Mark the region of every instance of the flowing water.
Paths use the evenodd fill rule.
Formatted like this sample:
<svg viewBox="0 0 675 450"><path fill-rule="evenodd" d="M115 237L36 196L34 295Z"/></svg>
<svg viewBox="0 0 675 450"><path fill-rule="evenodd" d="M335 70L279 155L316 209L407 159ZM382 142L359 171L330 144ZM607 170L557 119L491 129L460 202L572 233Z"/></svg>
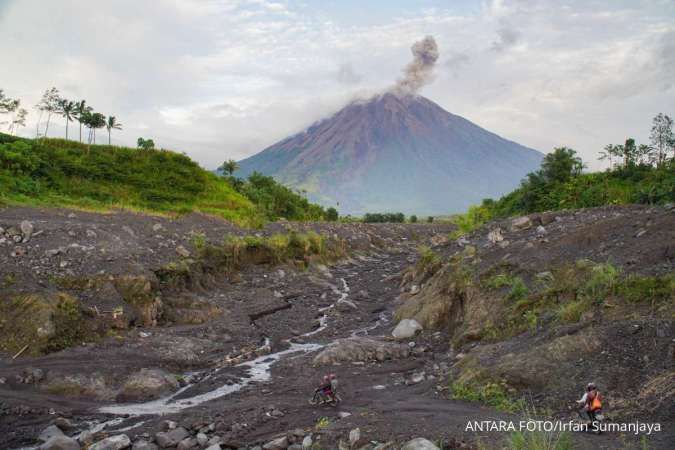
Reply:
<svg viewBox="0 0 675 450"><path fill-rule="evenodd" d="M300 353L304 354L316 351L326 346L326 344L314 343L293 343L287 340L289 347L281 351L261 356L253 360L238 364L237 367L246 368L246 376L240 378L240 382L233 384L225 384L213 390L190 397L178 399L177 398L193 385L188 385L167 397L143 403L104 406L98 410L103 413L119 415L123 415L127 418L145 415L160 415L174 413L236 392L253 383L268 381L271 377L271 369L274 364L286 356ZM319 323L319 327L300 336L306 338L321 332L328 327L328 312L337 304L345 302L354 305L348 300L349 292L349 286L345 279L341 278L342 287L333 286L333 291L338 297L336 302L319 310L322 314ZM94 425L92 429L99 430L119 425L126 419L117 418L109 421ZM361 333L366 334L387 319L382 316L375 325L355 331L352 335L354 336ZM269 347L269 340L267 339L261 348ZM217 371L202 380L208 379L218 372Z"/></svg>

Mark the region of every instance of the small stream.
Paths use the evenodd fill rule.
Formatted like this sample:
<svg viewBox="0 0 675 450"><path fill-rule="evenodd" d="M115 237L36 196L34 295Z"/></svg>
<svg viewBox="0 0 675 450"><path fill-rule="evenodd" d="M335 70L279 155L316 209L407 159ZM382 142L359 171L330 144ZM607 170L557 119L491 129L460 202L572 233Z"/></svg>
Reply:
<svg viewBox="0 0 675 450"><path fill-rule="evenodd" d="M239 382L234 384L225 384L213 390L187 398L176 399L184 392L194 385L188 385L167 397L143 403L134 404L112 405L100 408L99 412L108 414L123 415L126 418L117 418L101 423L92 426L91 430L97 430L119 425L129 417L136 417L144 415L161 415L179 412L184 409L196 406L208 401L216 399L236 392L253 383L268 381L271 377L271 369L274 364L288 355L300 353L304 354L316 351L330 344L308 343L295 343L285 340L290 345L287 349L277 352L261 356L253 360L241 363L236 366L246 368L246 376L241 378ZM322 314L317 328L300 336L302 338L310 337L325 330L328 326L328 312L340 303L347 302L351 305L355 306L348 298L350 289L345 279L341 278L342 287L332 286L333 293L339 296L336 302L319 310ZM366 334L382 323L383 315L375 324L369 327L354 331L351 335ZM266 340L262 347L269 346L269 339ZM221 369L203 379L203 381L211 377ZM129 428L137 427L139 423Z"/></svg>

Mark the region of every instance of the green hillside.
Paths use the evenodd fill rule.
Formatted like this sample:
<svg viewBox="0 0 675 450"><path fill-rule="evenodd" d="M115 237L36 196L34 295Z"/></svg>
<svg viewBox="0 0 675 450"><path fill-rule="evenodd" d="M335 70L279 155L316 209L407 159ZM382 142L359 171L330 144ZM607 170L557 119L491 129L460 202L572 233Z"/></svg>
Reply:
<svg viewBox="0 0 675 450"><path fill-rule="evenodd" d="M584 208L620 204L662 204L675 201L675 158L666 158L658 167L643 161L630 161L603 172L581 173L584 165L574 150L567 148L558 148L546 156L539 171L530 173L521 183L520 187L496 200L490 199L483 200L482 204L470 207L466 214L455 216L454 220L459 227L456 235L468 232L493 219L529 214L537 212Z"/></svg>
<svg viewBox="0 0 675 450"><path fill-rule="evenodd" d="M0 204L71 207L95 210L122 208L157 213L180 214L195 211L216 215L242 225L255 226L266 220L274 220L285 210L284 205L292 204L290 220L321 219L324 213L322 208L308 203L306 199L279 185L271 186L242 181L235 189L229 181L203 169L186 155L166 150L144 150L104 145L89 145L61 139L23 139L0 133Z"/></svg>

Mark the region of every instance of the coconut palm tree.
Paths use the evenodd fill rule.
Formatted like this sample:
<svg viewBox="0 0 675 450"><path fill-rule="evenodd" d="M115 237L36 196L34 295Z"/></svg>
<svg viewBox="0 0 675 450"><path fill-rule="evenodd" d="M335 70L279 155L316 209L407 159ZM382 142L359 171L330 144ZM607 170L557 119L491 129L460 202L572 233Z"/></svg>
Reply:
<svg viewBox="0 0 675 450"><path fill-rule="evenodd" d="M231 159L222 164L219 168L221 170L231 176L235 171L239 169L237 162Z"/></svg>
<svg viewBox="0 0 675 450"><path fill-rule="evenodd" d="M59 106L58 113L64 117L66 122L66 132L65 137L67 141L68 138L68 128L69 122L73 121L76 116L77 106L74 102L62 98L59 102Z"/></svg>
<svg viewBox="0 0 675 450"><path fill-rule="evenodd" d="M77 102L75 106L75 114L78 120L79 124L79 141L82 142L82 125L84 124L86 125L87 114L91 113L92 109L91 107L86 106L86 100L82 100Z"/></svg>
<svg viewBox="0 0 675 450"><path fill-rule="evenodd" d="M109 139L108 140L108 145L112 144L111 143L111 130L115 129L117 130L121 130L122 128L122 124L117 121L115 116L109 116L106 121L105 126L108 132Z"/></svg>

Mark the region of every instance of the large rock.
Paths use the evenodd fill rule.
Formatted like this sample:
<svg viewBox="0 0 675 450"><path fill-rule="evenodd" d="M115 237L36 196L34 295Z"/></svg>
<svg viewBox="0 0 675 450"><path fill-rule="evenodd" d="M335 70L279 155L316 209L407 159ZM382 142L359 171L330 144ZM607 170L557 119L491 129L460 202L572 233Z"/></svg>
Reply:
<svg viewBox="0 0 675 450"><path fill-rule="evenodd" d="M59 436L54 436L45 443L38 448L41 450L80 450L80 445L73 439L64 435Z"/></svg>
<svg viewBox="0 0 675 450"><path fill-rule="evenodd" d="M41 386L41 389L50 394L71 397L81 397L109 401L115 399L115 391L108 385L105 377L100 372L95 372L90 374L53 374L49 375L47 383Z"/></svg>
<svg viewBox="0 0 675 450"><path fill-rule="evenodd" d="M52 437L64 436L62 430L55 425L51 425L43 430L39 436L38 439L43 442L48 442Z"/></svg>
<svg viewBox="0 0 675 450"><path fill-rule="evenodd" d="M514 231L526 230L532 227L532 223L531 219L527 216L524 216L513 219L511 223L511 230Z"/></svg>
<svg viewBox="0 0 675 450"><path fill-rule="evenodd" d="M364 361L386 361L384 360L407 358L410 354L410 348L406 345L390 342L385 342L369 338L359 337L336 340L334 344L327 347L320 352L313 360L314 365L323 365L347 362Z"/></svg>
<svg viewBox="0 0 675 450"><path fill-rule="evenodd" d="M400 340L404 339L408 339L414 337L417 332L423 329L422 325L414 319L402 319L398 324L392 332L392 336L396 339Z"/></svg>
<svg viewBox="0 0 675 450"><path fill-rule="evenodd" d="M264 450L285 450L287 449L289 445L288 440L286 436L285 436L278 438L271 441L265 444L263 447Z"/></svg>
<svg viewBox="0 0 675 450"><path fill-rule="evenodd" d="M180 427L173 430L166 432L160 432L155 435L156 441L160 448L165 448L174 447L178 445L181 441L189 437L190 435L188 431L184 428Z"/></svg>
<svg viewBox="0 0 675 450"><path fill-rule="evenodd" d="M155 444L147 441L143 439L142 439L135 442L134 443L132 447L132 450L158 450L158 446Z"/></svg>
<svg viewBox="0 0 675 450"><path fill-rule="evenodd" d="M490 242L494 244L497 243L502 242L504 239L501 228L495 228L488 233L487 237Z"/></svg>
<svg viewBox="0 0 675 450"><path fill-rule="evenodd" d="M422 438L417 438L407 442L407 443L402 446L400 450L441 450L434 443L426 439Z"/></svg>
<svg viewBox="0 0 675 450"><path fill-rule="evenodd" d="M109 437L98 442L89 447L89 450L121 450L129 448L131 446L131 442L128 436L124 434L118 435Z"/></svg>
<svg viewBox="0 0 675 450"><path fill-rule="evenodd" d="M23 242L28 242L30 239L33 233L34 229L34 227L32 223L26 220L25 220L20 223L20 230L23 236Z"/></svg>
<svg viewBox="0 0 675 450"><path fill-rule="evenodd" d="M139 402L151 400L169 394L179 388L179 383L174 376L161 369L148 369L144 368L130 376L122 387L117 396L117 402Z"/></svg>
<svg viewBox="0 0 675 450"><path fill-rule="evenodd" d="M199 446L197 439L192 437L191 437L184 439L178 444L177 449L178 450L189 450Z"/></svg>

